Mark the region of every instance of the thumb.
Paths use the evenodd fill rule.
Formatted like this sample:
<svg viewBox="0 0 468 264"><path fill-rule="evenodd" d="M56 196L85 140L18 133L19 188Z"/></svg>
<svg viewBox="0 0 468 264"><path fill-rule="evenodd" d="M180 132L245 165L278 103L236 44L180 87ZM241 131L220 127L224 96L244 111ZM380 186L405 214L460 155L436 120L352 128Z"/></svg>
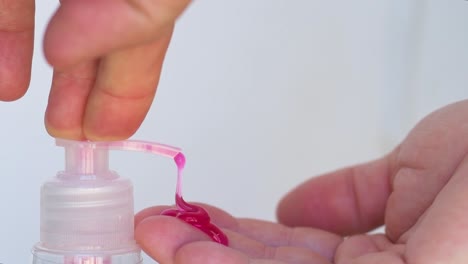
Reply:
<svg viewBox="0 0 468 264"><path fill-rule="evenodd" d="M391 191L390 178L393 153L378 160L340 170L310 179L294 189L280 201L277 212L279 221L288 226L310 226L323 229L343 235L347 235L369 231L383 224L384 222L385 206Z"/></svg>
<svg viewBox="0 0 468 264"><path fill-rule="evenodd" d="M50 64L57 68L65 68L76 64L81 61L93 59L121 48L148 42L157 38L170 31L176 19L189 4L191 0L98 0L90 0L70 1L64 0L51 20L46 32L44 42L44 49L45 55Z"/></svg>
<svg viewBox="0 0 468 264"><path fill-rule="evenodd" d="M385 223L387 235L395 242L416 224L421 216L426 212L467 155L468 151L468 142L466 138L468 127L468 100L463 100L449 105L434 112L419 122L397 149L382 159L335 172L310 180L296 188L280 202L278 212L279 220L287 225L303 225L319 227L345 235L368 231Z"/></svg>

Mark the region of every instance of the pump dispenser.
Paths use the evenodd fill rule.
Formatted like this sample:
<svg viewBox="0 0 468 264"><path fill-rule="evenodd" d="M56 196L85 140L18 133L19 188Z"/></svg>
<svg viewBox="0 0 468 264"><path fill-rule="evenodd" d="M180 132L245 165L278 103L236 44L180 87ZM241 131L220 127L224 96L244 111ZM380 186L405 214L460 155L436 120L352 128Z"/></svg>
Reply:
<svg viewBox="0 0 468 264"><path fill-rule="evenodd" d="M33 248L33 264L138 264L142 262L139 248L134 239L134 222L133 189L130 180L122 178L115 172L109 169L108 154L110 149L142 151L173 158L180 154L180 149L165 145L140 141L95 142L62 140L58 139L55 144L65 148L65 169L57 174L55 178L43 184L41 190L40 213L40 242Z"/></svg>

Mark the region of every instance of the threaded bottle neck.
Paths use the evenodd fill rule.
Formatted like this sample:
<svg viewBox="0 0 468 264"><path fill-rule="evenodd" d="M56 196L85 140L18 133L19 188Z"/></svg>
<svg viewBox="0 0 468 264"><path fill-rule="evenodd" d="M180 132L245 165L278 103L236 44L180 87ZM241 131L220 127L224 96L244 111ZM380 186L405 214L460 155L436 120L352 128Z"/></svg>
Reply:
<svg viewBox="0 0 468 264"><path fill-rule="evenodd" d="M96 147L94 143L84 142L79 144L65 147L65 172L71 174L98 175L109 170L108 162L108 149Z"/></svg>

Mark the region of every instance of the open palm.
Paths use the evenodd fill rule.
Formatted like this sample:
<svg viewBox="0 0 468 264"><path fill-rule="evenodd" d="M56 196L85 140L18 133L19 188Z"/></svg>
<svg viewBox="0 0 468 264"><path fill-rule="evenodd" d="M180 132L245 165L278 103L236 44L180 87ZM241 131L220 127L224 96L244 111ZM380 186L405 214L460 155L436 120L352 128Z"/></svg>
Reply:
<svg viewBox="0 0 468 264"><path fill-rule="evenodd" d="M259 220L234 218L222 210L206 205L201 205L210 213L213 222L220 227L229 239L229 247L210 241L209 237L195 228L175 218L159 215L161 211L167 208L161 206L149 208L139 213L136 218L136 237L145 252L162 264L179 263L197 264L206 263L240 264L247 263L316 263L323 264L328 263L332 260L335 249L342 240L340 236L314 228L291 228L278 224Z"/></svg>
<svg viewBox="0 0 468 264"><path fill-rule="evenodd" d="M214 222L223 228L230 240L230 247L225 247L212 242L203 233L176 219L157 215L164 207L149 208L136 216L136 238L144 250L162 264L179 263L315 263L360 264L383 263L393 264L468 263L468 191L468 121L468 100L448 106L431 114L417 125L404 141L393 151L381 159L314 178L292 190L279 204L278 213L280 224L248 219L237 219L216 208L208 207ZM385 234L367 236L366 232L384 224L386 228Z"/></svg>

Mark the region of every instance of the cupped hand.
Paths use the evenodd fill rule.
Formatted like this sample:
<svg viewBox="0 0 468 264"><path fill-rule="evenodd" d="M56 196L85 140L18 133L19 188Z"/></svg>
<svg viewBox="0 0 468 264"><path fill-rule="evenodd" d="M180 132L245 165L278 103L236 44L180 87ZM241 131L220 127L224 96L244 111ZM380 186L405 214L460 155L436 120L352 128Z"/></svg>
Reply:
<svg viewBox="0 0 468 264"><path fill-rule="evenodd" d="M221 263L226 264L260 264L303 263L328 264L333 258L334 251L342 240L340 236L317 229L305 227L287 227L283 225L259 220L235 218L223 211L214 207L206 205L200 205L208 211L213 221L229 238L229 247L214 242L202 232L188 224L176 218L159 214L168 207L160 206L146 209L135 216L136 227L135 234L137 241L146 253L162 264L180 263L195 264Z"/></svg>
<svg viewBox="0 0 468 264"><path fill-rule="evenodd" d="M420 122L394 151L380 159L311 179L291 191L279 204L278 211L279 224L247 219L237 219L218 209L208 207L214 222L223 228L231 242L228 248L212 242L201 232L177 219L158 215L162 207L149 208L136 216L136 239L147 253L162 264L181 263L195 264L202 263L230 263L234 264L253 263L312 263L367 264L381 263L392 264L463 264L468 262L468 172L468 101L462 101L443 108L433 113ZM382 224L387 228L385 234L366 234Z"/></svg>
<svg viewBox="0 0 468 264"><path fill-rule="evenodd" d="M155 94L164 58L176 19L189 4L190 0L63 0L48 25L44 39L44 48L46 59L54 68L54 72L45 120L47 130L52 136L75 139L111 140L126 138L132 135L140 125L149 109ZM15 100L22 96L27 90L30 78L34 29L34 0L0 0L0 100Z"/></svg>

